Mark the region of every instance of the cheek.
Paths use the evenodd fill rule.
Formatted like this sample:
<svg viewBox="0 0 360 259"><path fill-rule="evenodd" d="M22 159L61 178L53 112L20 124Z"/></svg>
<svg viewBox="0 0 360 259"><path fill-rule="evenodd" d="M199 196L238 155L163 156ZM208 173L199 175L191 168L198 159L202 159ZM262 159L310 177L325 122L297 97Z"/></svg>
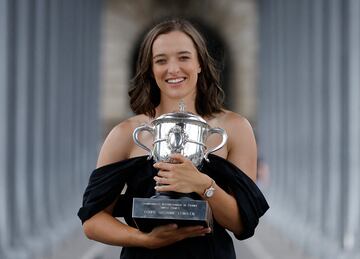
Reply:
<svg viewBox="0 0 360 259"><path fill-rule="evenodd" d="M159 72L155 69L152 70L152 75L156 82L158 80L159 76Z"/></svg>
<svg viewBox="0 0 360 259"><path fill-rule="evenodd" d="M163 73L163 69L157 67L153 67L152 72L155 79L158 78L160 78L161 77Z"/></svg>
<svg viewBox="0 0 360 259"><path fill-rule="evenodd" d="M162 74L163 74L161 70L157 69L154 69L152 70L153 78L158 87L161 86L161 85L163 81L163 79L161 78L163 78Z"/></svg>
<svg viewBox="0 0 360 259"><path fill-rule="evenodd" d="M194 79L198 79L199 73L198 69L199 71L198 67L194 67L190 70L192 71L192 76Z"/></svg>

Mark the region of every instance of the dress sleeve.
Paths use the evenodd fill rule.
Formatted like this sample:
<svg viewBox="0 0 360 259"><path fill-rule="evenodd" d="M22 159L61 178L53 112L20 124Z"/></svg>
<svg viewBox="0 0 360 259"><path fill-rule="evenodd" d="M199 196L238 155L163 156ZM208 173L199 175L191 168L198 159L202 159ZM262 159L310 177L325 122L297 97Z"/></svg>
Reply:
<svg viewBox="0 0 360 259"><path fill-rule="evenodd" d="M83 223L97 213L102 210L109 206L119 195L124 187L125 184L132 171L134 171L141 161L147 159L139 158L134 158L126 160L107 165L96 169L91 173L88 184L84 192L82 206L79 210L77 215Z"/></svg>
<svg viewBox="0 0 360 259"><path fill-rule="evenodd" d="M223 158L212 155L209 156L210 162L204 162L202 170L215 180L220 186L226 190L230 189L236 200L243 223L244 228L242 233L234 236L241 241L254 235L255 228L257 227L260 217L264 215L269 208L269 206L265 198L260 190L251 178L250 178L236 166Z"/></svg>

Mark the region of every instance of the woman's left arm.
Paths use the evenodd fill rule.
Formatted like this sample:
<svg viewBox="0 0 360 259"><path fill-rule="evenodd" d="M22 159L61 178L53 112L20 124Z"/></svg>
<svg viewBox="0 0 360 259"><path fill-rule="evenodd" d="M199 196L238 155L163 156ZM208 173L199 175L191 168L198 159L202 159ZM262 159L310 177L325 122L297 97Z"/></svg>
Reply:
<svg viewBox="0 0 360 259"><path fill-rule="evenodd" d="M257 147L255 138L253 130L248 120L235 114L233 114L231 119L228 121L226 129L229 136L228 145L228 155L227 160L235 165L251 178L255 183L257 172Z"/></svg>
<svg viewBox="0 0 360 259"><path fill-rule="evenodd" d="M257 154L257 148L253 130L248 120L233 113L229 116L230 118L224 123L228 136L228 143L227 141L228 153L227 160L235 165L248 175L254 182L256 180ZM214 195L210 198L207 199L212 209L214 217L219 224L236 234L240 234L243 229L243 224L237 203L234 197L223 190L223 189L216 185Z"/></svg>

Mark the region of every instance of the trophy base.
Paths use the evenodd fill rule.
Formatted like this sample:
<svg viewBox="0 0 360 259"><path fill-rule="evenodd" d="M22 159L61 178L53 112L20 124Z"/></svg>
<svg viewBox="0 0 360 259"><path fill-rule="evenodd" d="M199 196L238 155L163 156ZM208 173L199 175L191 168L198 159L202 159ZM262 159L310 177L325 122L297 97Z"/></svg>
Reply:
<svg viewBox="0 0 360 259"><path fill-rule="evenodd" d="M201 200L194 200L189 198L185 199L164 199L159 197L157 198L134 198L133 203L132 216L138 229L144 232L149 232L156 226L175 223L179 226L201 225L205 227L212 227L212 215L210 207L207 201Z"/></svg>

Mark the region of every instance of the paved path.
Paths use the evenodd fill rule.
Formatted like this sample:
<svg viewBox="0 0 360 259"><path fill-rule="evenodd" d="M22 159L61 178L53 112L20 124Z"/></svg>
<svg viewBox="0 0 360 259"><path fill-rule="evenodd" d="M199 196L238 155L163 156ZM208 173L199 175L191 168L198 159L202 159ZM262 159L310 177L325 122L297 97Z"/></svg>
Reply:
<svg viewBox="0 0 360 259"><path fill-rule="evenodd" d="M317 259L305 256L301 250L288 240L281 235L278 231L265 221L262 220L257 229L255 236L250 239L243 241L234 240L237 257L237 259ZM83 235L80 229L77 229L72 236L53 252L53 256L43 259L115 259L119 258L120 248L105 245L92 241L86 239Z"/></svg>

